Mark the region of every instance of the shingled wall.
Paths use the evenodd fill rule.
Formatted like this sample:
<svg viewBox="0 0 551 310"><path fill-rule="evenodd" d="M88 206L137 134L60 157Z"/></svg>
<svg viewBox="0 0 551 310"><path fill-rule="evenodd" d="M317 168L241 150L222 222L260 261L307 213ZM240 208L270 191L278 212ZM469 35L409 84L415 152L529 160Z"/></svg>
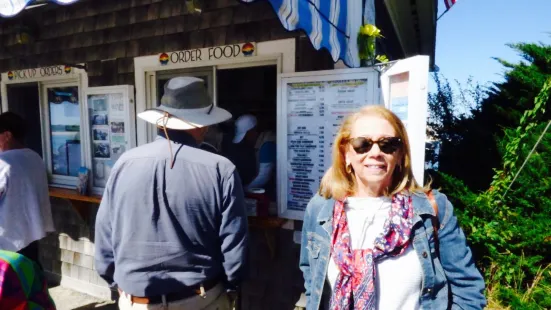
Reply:
<svg viewBox="0 0 551 310"><path fill-rule="evenodd" d="M183 0L81 0L75 4L68 6L50 5L25 11L13 19L0 20L0 72L62 64L86 64L89 77L89 86L104 86L126 84L134 85L133 58L165 52L245 42L258 42L296 37L297 46L296 61L296 71L324 70L333 68L333 62L326 51L318 52L313 49L307 37L299 32L286 32L270 5L263 0L249 6L234 0L204 0L204 9L201 15L190 15ZM65 285L100 297L110 297L106 284L94 271L93 256L94 229L97 204L79 205L80 214L70 200L52 199L53 214L57 232L41 241L41 261L53 280L58 281L63 277ZM260 229L251 229L250 279L243 286L240 309L292 309L302 290L302 275L298 267L299 245L293 243L293 230L278 229L267 231ZM17 30L27 26L35 36L29 44L23 45L17 43Z"/></svg>
<svg viewBox="0 0 551 310"><path fill-rule="evenodd" d="M25 11L15 18L0 21L0 71L5 72L11 70L42 67L51 65L84 63L88 65L89 82L91 86L134 84L133 58L165 52L246 42L258 42L296 37L297 41L297 71L301 71L332 68L332 62L327 52L314 52L307 38L302 36L300 32L288 32L283 28L268 2L260 1L247 5L234 0L204 0L204 9L201 15L193 15L189 13L183 0L82 0L70 6L49 5ZM17 31L24 26L34 35L30 43L23 45L17 43Z"/></svg>

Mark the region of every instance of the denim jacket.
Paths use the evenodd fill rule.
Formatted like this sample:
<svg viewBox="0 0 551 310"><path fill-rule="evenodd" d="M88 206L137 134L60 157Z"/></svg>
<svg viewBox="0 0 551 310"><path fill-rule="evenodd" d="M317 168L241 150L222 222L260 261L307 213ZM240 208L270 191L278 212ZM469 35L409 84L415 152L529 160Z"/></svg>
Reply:
<svg viewBox="0 0 551 310"><path fill-rule="evenodd" d="M418 256L422 266L423 276L420 300L420 305L422 310L463 309L481 309L485 307L486 303L484 292L485 285L482 276L475 266L471 251L466 242L466 237L459 226L451 204L444 195L434 189L433 193L438 206L439 219L440 225L438 233L439 245L439 256L435 251L433 236L433 226L431 218L435 215L434 210L425 194L412 194L414 213L412 236L412 244ZM316 195L309 203L307 207L303 225L300 261L300 268L304 274L307 303L307 310L319 310L323 298L331 298L324 294L328 265L330 257L330 240L332 232L332 220L335 201Z"/></svg>

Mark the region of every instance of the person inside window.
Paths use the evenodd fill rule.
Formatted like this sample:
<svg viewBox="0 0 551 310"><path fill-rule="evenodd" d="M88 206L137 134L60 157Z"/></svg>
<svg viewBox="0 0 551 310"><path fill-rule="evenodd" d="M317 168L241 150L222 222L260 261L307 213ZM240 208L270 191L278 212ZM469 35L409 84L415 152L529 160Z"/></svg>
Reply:
<svg viewBox="0 0 551 310"><path fill-rule="evenodd" d="M228 152L228 157L236 166L242 178L245 189L250 190L256 188L263 188L269 193L274 192L275 188L275 182L274 178L275 174L276 158L276 145L274 136L266 133L260 133L257 129L257 121L256 117L250 114L246 114L239 117L235 122L235 133L232 146Z"/></svg>

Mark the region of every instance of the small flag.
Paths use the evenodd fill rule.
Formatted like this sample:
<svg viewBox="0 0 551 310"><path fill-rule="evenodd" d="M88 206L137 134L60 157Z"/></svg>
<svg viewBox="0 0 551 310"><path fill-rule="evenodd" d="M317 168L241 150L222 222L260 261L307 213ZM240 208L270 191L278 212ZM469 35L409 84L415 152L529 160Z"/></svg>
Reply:
<svg viewBox="0 0 551 310"><path fill-rule="evenodd" d="M455 4L457 0L444 0L446 7L447 11L448 10Z"/></svg>

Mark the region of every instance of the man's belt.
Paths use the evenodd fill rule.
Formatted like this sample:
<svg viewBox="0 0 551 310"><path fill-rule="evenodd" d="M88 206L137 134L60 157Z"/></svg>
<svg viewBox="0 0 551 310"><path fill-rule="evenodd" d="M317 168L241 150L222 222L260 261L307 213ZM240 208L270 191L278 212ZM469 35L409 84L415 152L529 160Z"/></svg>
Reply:
<svg viewBox="0 0 551 310"><path fill-rule="evenodd" d="M189 287L184 291L170 293L163 295L154 296L146 297L140 297L131 295L126 293L119 288L119 294L126 294L132 303L141 304L158 304L163 303L163 296L165 296L165 302L173 302L178 301L189 298L195 296L204 294L206 290L207 291L213 288L220 283L220 279L216 278L215 279L202 282L202 284L190 287Z"/></svg>

